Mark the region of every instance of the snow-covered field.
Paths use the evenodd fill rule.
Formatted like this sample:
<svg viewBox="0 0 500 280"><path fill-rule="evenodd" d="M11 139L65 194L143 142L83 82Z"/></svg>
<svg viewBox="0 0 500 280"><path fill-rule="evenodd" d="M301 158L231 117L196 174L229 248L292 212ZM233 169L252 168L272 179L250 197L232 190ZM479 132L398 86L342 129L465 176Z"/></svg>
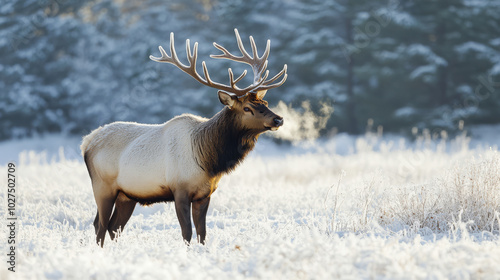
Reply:
<svg viewBox="0 0 500 280"><path fill-rule="evenodd" d="M355 139L340 135L333 139L295 147L276 146L270 140L260 139L255 152L233 173L225 177L212 198L207 218L207 244L203 246L194 242L189 248L183 244L173 204L157 204L151 207L137 207L122 236L115 242L107 241L102 249L95 244L93 221L96 208L87 171L76 151L67 147L75 147L77 140L62 143L50 138L42 142L52 147L67 146L56 159L52 158L53 150L48 153L22 152L18 160L17 210L18 220L16 273L8 272L6 263L7 245L6 238L0 244L3 261L0 279L324 279L500 279L500 241L499 237L500 187L500 156L495 147L491 148L489 144L470 147L469 139L462 136L450 141L420 141L409 143L399 139L382 139L372 136ZM3 154L0 169L2 183L7 181L7 161L17 158L18 143L9 142L0 147ZM0 192L1 216L6 217L6 187ZM6 221L4 217L1 236L7 236Z"/></svg>

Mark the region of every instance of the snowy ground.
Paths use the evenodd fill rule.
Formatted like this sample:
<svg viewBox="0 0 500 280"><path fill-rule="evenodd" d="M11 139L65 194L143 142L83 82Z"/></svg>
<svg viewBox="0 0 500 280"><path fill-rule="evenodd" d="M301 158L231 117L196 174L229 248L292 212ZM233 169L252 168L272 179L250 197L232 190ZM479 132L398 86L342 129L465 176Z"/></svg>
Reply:
<svg viewBox="0 0 500 280"><path fill-rule="evenodd" d="M54 135L35 142L8 142L0 145L1 158L0 171L2 183L7 181L6 163L10 160L18 161L17 211L18 219L16 273L8 272L5 261L0 273L0 279L323 279L371 279L378 278L401 279L498 279L500 275L499 215L500 209L500 156L492 142L482 139L471 148L469 138L461 137L446 142L422 140L412 143L394 138L383 139L368 137L356 139L340 135L333 139L291 147L275 146L270 140L260 139L255 152L233 173L222 180L219 188L213 195L207 218L207 243L205 247L195 243L188 247L183 244L173 204L157 204L151 207L137 207L122 236L114 243L108 239L103 249L96 246L92 223L96 209L87 172L76 150L79 139L62 140ZM21 147L38 150L35 145L43 145L48 153L26 152L18 153ZM5 218L6 192L5 187L0 194L1 216ZM1 254L6 258L8 244L0 241ZM2 236L7 236L6 227L2 225Z"/></svg>

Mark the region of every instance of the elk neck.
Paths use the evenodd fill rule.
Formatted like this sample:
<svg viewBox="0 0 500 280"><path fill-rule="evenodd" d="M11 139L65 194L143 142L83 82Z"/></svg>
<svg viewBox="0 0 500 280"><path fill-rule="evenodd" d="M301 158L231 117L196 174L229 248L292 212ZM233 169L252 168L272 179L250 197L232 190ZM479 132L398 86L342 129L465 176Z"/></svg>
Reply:
<svg viewBox="0 0 500 280"><path fill-rule="evenodd" d="M245 157L254 147L259 135L262 132L247 129L242 125L239 116L227 106L210 119L200 125L193 133L192 144L196 162L209 176L218 176L232 171Z"/></svg>

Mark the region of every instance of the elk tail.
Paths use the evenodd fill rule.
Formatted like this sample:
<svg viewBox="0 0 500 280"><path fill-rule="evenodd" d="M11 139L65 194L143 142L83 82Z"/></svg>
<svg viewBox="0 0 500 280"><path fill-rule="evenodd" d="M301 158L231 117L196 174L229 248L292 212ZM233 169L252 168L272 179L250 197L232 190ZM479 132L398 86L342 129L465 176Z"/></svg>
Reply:
<svg viewBox="0 0 500 280"><path fill-rule="evenodd" d="M82 143L80 146L82 156L85 156L86 153L89 145L96 135L103 127L102 126L94 130L89 134L83 137L82 142Z"/></svg>

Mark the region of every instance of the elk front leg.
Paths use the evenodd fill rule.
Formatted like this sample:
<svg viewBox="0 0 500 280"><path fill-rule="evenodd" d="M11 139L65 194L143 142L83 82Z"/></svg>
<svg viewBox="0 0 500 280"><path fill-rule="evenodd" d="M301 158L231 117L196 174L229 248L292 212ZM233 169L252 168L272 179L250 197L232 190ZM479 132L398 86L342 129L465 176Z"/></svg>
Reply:
<svg viewBox="0 0 500 280"><path fill-rule="evenodd" d="M192 202L192 213L193 219L197 234L198 240L201 244L205 244L206 230L206 216L208 208L210 201L210 197L206 197L206 198Z"/></svg>
<svg viewBox="0 0 500 280"><path fill-rule="evenodd" d="M184 193L176 193L174 196L176 213L180 224L183 238L187 244L189 244L192 236L192 228L190 214L191 203L188 195Z"/></svg>

